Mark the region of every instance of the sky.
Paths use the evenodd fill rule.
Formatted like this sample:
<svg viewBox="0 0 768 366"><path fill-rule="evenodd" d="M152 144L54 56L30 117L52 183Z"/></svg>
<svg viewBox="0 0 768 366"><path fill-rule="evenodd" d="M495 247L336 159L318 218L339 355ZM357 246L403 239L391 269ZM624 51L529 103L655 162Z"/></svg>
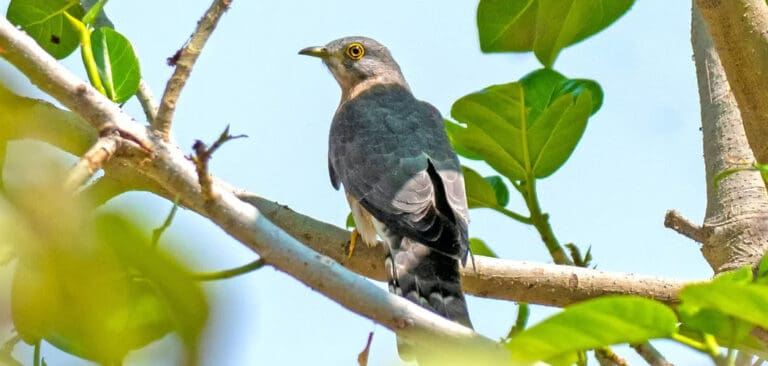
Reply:
<svg viewBox="0 0 768 366"><path fill-rule="evenodd" d="M349 211L344 195L331 187L326 164L328 127L341 95L338 86L319 60L297 55L298 50L350 35L367 35L388 46L417 97L434 104L446 117L455 99L490 85L511 82L540 67L532 53L487 55L480 52L475 21L477 1L448 2L419 0L367 1L234 1L207 44L180 98L173 128L174 139L187 152L196 138L212 142L228 124L232 133L250 136L224 145L210 162L213 175L318 219L342 226ZM591 118L585 134L569 161L559 171L539 183L539 197L560 242L591 248L598 269L693 280L710 278L712 272L694 242L662 226L665 210L676 209L695 222L702 222L706 198L698 99L690 39L690 2L681 1L641 0L609 29L562 51L554 67L568 77L595 79L606 92L602 109ZM202 351L203 365L354 365L370 331L375 331L369 365L377 366L398 364L393 333L347 310L284 273L266 268L234 279L203 285L210 297L212 310ZM141 62L142 73L158 99L172 70L165 62L184 42L210 2L206 0L112 1L105 7L116 28L132 42ZM195 270L208 271L239 266L258 257L212 223L191 212L181 211L166 234L173 243L168 249L184 255ZM502 258L552 263L534 229L487 210L472 210L470 235L484 239ZM515 320L515 303L469 296L469 309L477 332L496 339L504 336ZM148 226L159 226L172 204L145 193L128 193L110 202L108 207L140 209ZM130 355L125 365L166 364L178 356L179 344L172 336ZM705 365L709 359L674 344L658 341L658 346L675 365ZM47 347L42 350L51 365L90 365ZM85 78L79 55L73 54L63 64ZM45 97L20 77L15 84L24 95ZM530 322L536 322L558 310L535 306ZM144 116L134 98L124 108L138 120ZM616 349L633 364L642 364L638 356L623 346ZM525 213L522 201L513 197L509 208ZM32 350L21 346L15 355L28 361ZM0 75L13 78L9 65L0 61ZM487 175L492 170L475 161L467 164ZM0 0L0 8L7 9L8 0Z"/></svg>

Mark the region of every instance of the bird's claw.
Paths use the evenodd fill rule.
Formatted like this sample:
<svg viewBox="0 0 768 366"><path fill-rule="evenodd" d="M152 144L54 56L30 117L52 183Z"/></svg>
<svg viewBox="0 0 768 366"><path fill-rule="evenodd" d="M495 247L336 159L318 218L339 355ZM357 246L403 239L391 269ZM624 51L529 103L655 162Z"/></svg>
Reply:
<svg viewBox="0 0 768 366"><path fill-rule="evenodd" d="M348 259L352 257L359 234L358 229L354 228L350 235L350 242L348 250L348 255L347 257Z"/></svg>

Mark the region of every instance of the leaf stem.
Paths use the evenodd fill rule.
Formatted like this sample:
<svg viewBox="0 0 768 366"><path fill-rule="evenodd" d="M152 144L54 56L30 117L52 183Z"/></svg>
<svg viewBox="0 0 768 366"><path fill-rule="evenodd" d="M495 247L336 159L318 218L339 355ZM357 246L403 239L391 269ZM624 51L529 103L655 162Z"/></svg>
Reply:
<svg viewBox="0 0 768 366"><path fill-rule="evenodd" d="M91 31L84 23L65 12L64 15L78 32L81 43L81 54L84 66L91 84L103 95L107 95L98 72L98 70L93 53L91 41Z"/></svg>
<svg viewBox="0 0 768 366"><path fill-rule="evenodd" d="M518 303L518 310L515 324L510 330L506 338L508 340L512 338L519 333L525 330L529 316L530 312L529 305L526 303L520 302L522 303Z"/></svg>
<svg viewBox="0 0 768 366"><path fill-rule="evenodd" d="M177 194L174 200L172 208L169 213L165 220L161 226L153 230L151 243L151 247L156 248L160 238L165 231L171 224L174 217L178 209L178 205L180 196Z"/></svg>
<svg viewBox="0 0 768 366"><path fill-rule="evenodd" d="M548 215L542 212L538 199L536 189L536 180L530 172L526 180L521 187L521 191L525 192L524 197L530 213L530 217L532 224L538 231L543 242L547 248L553 260L556 264L567 265L574 265L573 261L566 254L566 253L555 236L550 224Z"/></svg>
<svg viewBox="0 0 768 366"><path fill-rule="evenodd" d="M260 268L267 263L261 258L252 262L242 266L226 270L216 272L196 274L192 277L198 281L210 281L227 279L231 278L254 271Z"/></svg>
<svg viewBox="0 0 768 366"><path fill-rule="evenodd" d="M496 206L494 207L490 207L494 210L512 219L522 223L531 225L533 223L531 218L525 216L500 206Z"/></svg>
<svg viewBox="0 0 768 366"><path fill-rule="evenodd" d="M33 365L34 366L40 366L41 354L41 340L39 340L34 344Z"/></svg>
<svg viewBox="0 0 768 366"><path fill-rule="evenodd" d="M705 336L705 341L701 342L683 335L679 333L675 333L671 335L671 339L696 350L705 353L709 355L716 360L720 358L721 356L719 349L719 347L715 341L713 344L713 338L710 334L709 337ZM712 338L708 340L707 338Z"/></svg>

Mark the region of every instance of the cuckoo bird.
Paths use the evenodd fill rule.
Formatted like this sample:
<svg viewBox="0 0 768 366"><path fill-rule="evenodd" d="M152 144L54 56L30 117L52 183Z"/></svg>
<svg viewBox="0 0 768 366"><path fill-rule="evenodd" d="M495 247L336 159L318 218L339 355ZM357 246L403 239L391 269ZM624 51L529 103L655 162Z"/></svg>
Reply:
<svg viewBox="0 0 768 366"><path fill-rule="evenodd" d="M448 140L441 115L435 107L414 97L398 66L387 48L372 39L363 37L348 37L333 41L324 46L304 48L298 53L321 58L341 87L341 101L333 118L329 138L328 164L331 182L337 190L343 185L360 237L367 245L375 245L377 233L389 250L385 262L390 291L449 319L471 327L465 299L460 286L459 263L465 265L468 253L468 210L464 184L459 161ZM400 354L404 359L413 358L408 343L398 342Z"/></svg>

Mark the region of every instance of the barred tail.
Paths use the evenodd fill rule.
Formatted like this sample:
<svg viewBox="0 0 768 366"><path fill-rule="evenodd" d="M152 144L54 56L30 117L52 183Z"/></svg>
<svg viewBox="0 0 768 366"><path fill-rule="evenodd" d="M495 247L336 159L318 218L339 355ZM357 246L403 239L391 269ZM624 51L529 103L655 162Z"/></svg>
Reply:
<svg viewBox="0 0 768 366"><path fill-rule="evenodd" d="M390 245L390 252L386 262L390 291L446 318L471 328L472 326L469 316L465 299L460 285L459 262L455 259L407 238L402 238L398 247ZM416 345L398 339L398 349L400 356L403 360L411 360L416 358Z"/></svg>

